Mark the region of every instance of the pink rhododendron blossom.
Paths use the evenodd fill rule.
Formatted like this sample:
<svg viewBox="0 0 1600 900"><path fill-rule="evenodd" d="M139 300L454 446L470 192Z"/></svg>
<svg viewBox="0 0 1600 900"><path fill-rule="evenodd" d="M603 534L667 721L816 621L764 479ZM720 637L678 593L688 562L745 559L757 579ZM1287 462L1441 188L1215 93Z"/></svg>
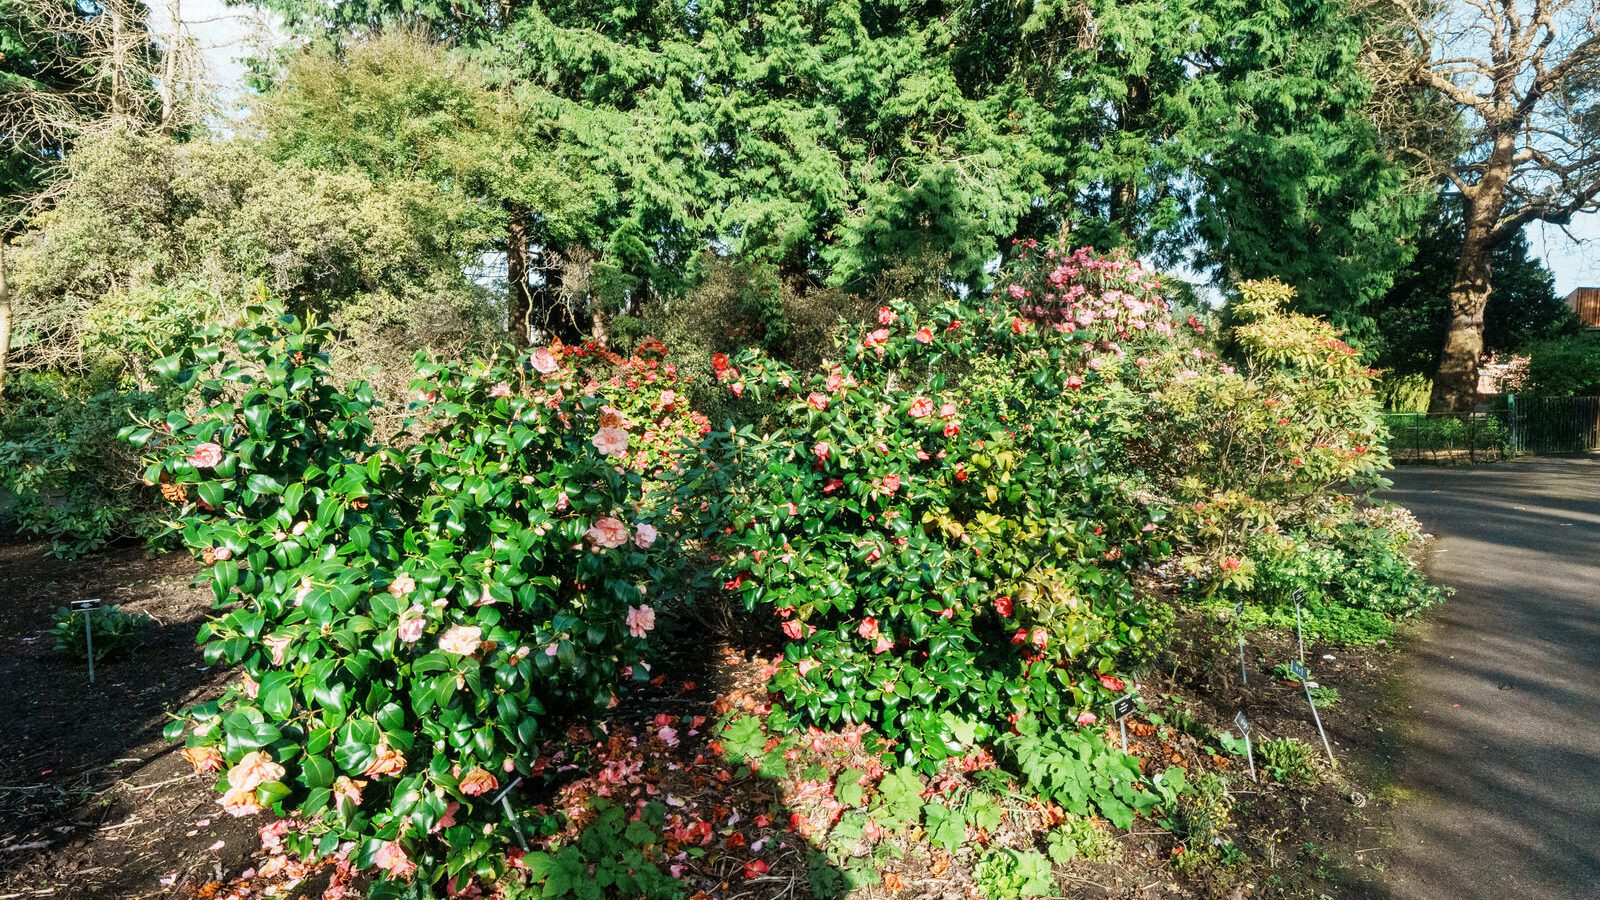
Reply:
<svg viewBox="0 0 1600 900"><path fill-rule="evenodd" d="M198 445L193 452L186 457L186 461L198 468L213 468L222 461L223 455L222 449L217 443L206 442Z"/></svg>
<svg viewBox="0 0 1600 900"><path fill-rule="evenodd" d="M613 549L622 546L629 538L628 530L625 524L613 517L602 517L595 520L586 532L586 539L597 548Z"/></svg>
<svg viewBox="0 0 1600 900"><path fill-rule="evenodd" d="M477 652L482 642L482 630L479 626L455 625L450 628L440 637L439 648L442 652L462 656L469 656Z"/></svg>

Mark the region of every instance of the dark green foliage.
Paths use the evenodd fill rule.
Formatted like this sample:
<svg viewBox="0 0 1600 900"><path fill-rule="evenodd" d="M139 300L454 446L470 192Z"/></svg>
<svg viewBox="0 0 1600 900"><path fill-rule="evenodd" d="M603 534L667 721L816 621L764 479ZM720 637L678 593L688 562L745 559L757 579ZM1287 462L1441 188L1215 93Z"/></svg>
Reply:
<svg viewBox="0 0 1600 900"><path fill-rule="evenodd" d="M1523 389L1525 393L1555 396L1589 396L1600 394L1600 335L1588 332L1558 337L1532 345L1529 349L1530 359Z"/></svg>
<svg viewBox="0 0 1600 900"><path fill-rule="evenodd" d="M84 611L64 607L58 610L50 633L55 651L83 659L88 656L84 618L88 616L96 662L127 650L153 620L146 615L126 612L116 605L108 605Z"/></svg>
<svg viewBox="0 0 1600 900"><path fill-rule="evenodd" d="M1459 206L1445 197L1416 237L1416 256L1398 275L1394 285L1371 310L1374 328L1367 350L1375 365L1398 374L1432 374L1437 367L1449 316L1449 295L1464 235ZM1519 235L1493 250L1492 289L1485 312L1485 350L1510 354L1524 351L1533 342L1573 330L1577 324L1570 310L1555 293L1553 276L1538 258L1531 256L1526 237Z"/></svg>

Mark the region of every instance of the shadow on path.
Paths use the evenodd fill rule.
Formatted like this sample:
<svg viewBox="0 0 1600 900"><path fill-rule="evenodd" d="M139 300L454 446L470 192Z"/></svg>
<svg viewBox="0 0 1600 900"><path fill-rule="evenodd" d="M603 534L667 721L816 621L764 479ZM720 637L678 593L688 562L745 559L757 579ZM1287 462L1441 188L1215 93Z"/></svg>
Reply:
<svg viewBox="0 0 1600 900"><path fill-rule="evenodd" d="M1428 572L1458 593L1431 617L1432 626L1402 670L1397 710L1402 736L1395 774L1398 800L1387 841L1385 884L1362 895L1400 900L1600 899L1600 459L1564 457L1520 461L1475 468L1409 467L1396 471L1387 498L1410 508L1439 539L1428 554Z"/></svg>

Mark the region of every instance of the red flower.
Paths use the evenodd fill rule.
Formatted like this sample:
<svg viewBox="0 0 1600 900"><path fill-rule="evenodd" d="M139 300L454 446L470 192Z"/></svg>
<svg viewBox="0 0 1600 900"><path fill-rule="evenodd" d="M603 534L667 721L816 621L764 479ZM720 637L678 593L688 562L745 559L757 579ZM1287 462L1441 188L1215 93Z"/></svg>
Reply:
<svg viewBox="0 0 1600 900"><path fill-rule="evenodd" d="M1241 561L1234 557L1230 556L1224 559L1221 566L1224 571L1233 571L1241 567Z"/></svg>
<svg viewBox="0 0 1600 900"><path fill-rule="evenodd" d="M881 307L878 311L878 319L880 324L886 326L892 324L895 318L895 314L889 307Z"/></svg>
<svg viewBox="0 0 1600 900"><path fill-rule="evenodd" d="M1098 677L1101 684L1106 688L1114 692L1119 692L1123 691L1125 687L1125 683L1120 679L1108 674L1101 674Z"/></svg>
<svg viewBox="0 0 1600 900"><path fill-rule="evenodd" d="M933 339L933 333L930 327L924 326L917 331L915 335L915 340L919 343L926 345L931 343Z"/></svg>
<svg viewBox="0 0 1600 900"><path fill-rule="evenodd" d="M799 640L803 635L803 627L799 620L789 620L784 623L782 627L783 633L792 640Z"/></svg>
<svg viewBox="0 0 1600 900"><path fill-rule="evenodd" d="M918 397L912 401L909 410L909 415L913 418L919 419L928 417L932 415L934 410L933 400L925 397Z"/></svg>
<svg viewBox="0 0 1600 900"><path fill-rule="evenodd" d="M963 481L967 480L969 476L964 464L958 464L955 470L955 476L958 481Z"/></svg>
<svg viewBox="0 0 1600 900"><path fill-rule="evenodd" d="M943 429L943 433L946 438L952 438L958 435L960 431L960 425L955 422L947 422Z"/></svg>
<svg viewBox="0 0 1600 900"><path fill-rule="evenodd" d="M761 860L757 859L749 862L744 867L743 874L746 879L753 879L765 874L769 868L768 864Z"/></svg>
<svg viewBox="0 0 1600 900"><path fill-rule="evenodd" d="M842 479L834 478L828 481L824 486L823 491L825 494L834 492L843 486Z"/></svg>
<svg viewBox="0 0 1600 900"><path fill-rule="evenodd" d="M828 459L831 451L828 444L824 442L817 442L812 449L813 455L819 460L824 460Z"/></svg>
<svg viewBox="0 0 1600 900"><path fill-rule="evenodd" d="M1065 381L1065 386L1069 389L1077 390L1082 388L1084 382L1081 377L1074 375L1068 377Z"/></svg>
<svg viewBox="0 0 1600 900"><path fill-rule="evenodd" d="M1014 645L1020 645L1025 643L1028 638L1028 630L1025 628L1018 628L1012 637L1010 642Z"/></svg>
<svg viewBox="0 0 1600 900"><path fill-rule="evenodd" d="M878 633L878 623L875 618L869 616L862 620L857 629L859 635L866 639L873 639Z"/></svg>
<svg viewBox="0 0 1600 900"><path fill-rule="evenodd" d="M994 603L997 613L1004 617L1012 617L1014 610L1014 601L1008 596L1002 596L995 599Z"/></svg>
<svg viewBox="0 0 1600 900"><path fill-rule="evenodd" d="M1028 330L1028 325L1025 321L1018 317L1013 319L1011 325L1011 329L1014 333L1019 335L1024 333Z"/></svg>
<svg viewBox="0 0 1600 900"><path fill-rule="evenodd" d="M713 356L712 367L715 372L720 373L729 368L729 360L726 354L722 353L718 353Z"/></svg>
<svg viewBox="0 0 1600 900"><path fill-rule="evenodd" d="M817 392L811 392L807 398L807 404L814 409L820 411L826 410L828 403L828 399L824 394Z"/></svg>
<svg viewBox="0 0 1600 900"><path fill-rule="evenodd" d="M901 480L899 474L891 474L884 477L881 483L883 491L892 496L901 487Z"/></svg>

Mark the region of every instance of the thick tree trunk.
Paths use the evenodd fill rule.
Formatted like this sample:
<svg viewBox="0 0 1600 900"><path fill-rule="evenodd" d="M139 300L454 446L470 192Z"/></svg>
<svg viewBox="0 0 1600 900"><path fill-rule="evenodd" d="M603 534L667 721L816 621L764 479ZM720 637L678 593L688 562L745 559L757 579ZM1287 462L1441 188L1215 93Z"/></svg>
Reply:
<svg viewBox="0 0 1600 900"><path fill-rule="evenodd" d="M508 328L518 346L527 346L531 341L533 305L529 282L530 274L530 256L529 223L526 210L515 206L508 210L510 214L507 225L508 307Z"/></svg>
<svg viewBox="0 0 1600 900"><path fill-rule="evenodd" d="M4 396L11 343L12 315L11 291L6 268L6 255L3 235L0 235L0 397Z"/></svg>
<svg viewBox="0 0 1600 900"><path fill-rule="evenodd" d="M1109 219L1127 242L1132 243L1135 237L1139 203L1137 177L1131 174L1111 187ZM1127 96L1119 111L1120 128L1124 131L1135 131L1143 127L1149 116L1151 101L1149 80L1144 77L1136 77L1129 80Z"/></svg>
<svg viewBox="0 0 1600 900"><path fill-rule="evenodd" d="M1484 343L1484 311L1490 295L1491 253L1486 234L1476 234L1470 229L1459 260L1450 295L1450 317L1430 400L1430 410L1436 412L1467 412L1473 409L1477 400L1477 384Z"/></svg>

